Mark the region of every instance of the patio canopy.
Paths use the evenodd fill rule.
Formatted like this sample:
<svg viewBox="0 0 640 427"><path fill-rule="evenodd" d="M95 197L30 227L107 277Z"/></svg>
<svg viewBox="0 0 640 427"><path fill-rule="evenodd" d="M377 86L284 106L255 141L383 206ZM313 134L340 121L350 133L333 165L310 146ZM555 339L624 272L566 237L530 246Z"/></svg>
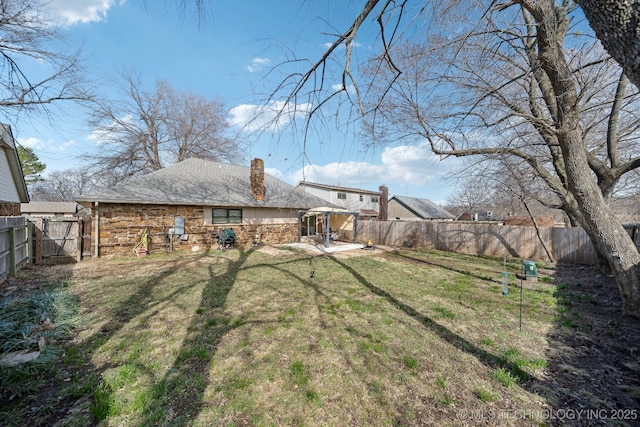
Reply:
<svg viewBox="0 0 640 427"><path fill-rule="evenodd" d="M353 242L357 243L357 223L359 212L348 211L348 210L342 208L336 207L323 206L306 210L302 210L298 211L298 243L301 243L302 227L302 218L312 216L322 216L325 220L325 224L330 224L330 219L331 215L350 215L354 216L354 227L353 231L354 233ZM330 247L330 234L325 230L325 247Z"/></svg>

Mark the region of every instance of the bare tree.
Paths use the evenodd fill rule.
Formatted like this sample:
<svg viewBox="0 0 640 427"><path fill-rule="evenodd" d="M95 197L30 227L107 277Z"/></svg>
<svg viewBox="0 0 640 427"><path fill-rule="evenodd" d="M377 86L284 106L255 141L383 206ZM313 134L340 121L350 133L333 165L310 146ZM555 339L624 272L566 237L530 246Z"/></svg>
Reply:
<svg viewBox="0 0 640 427"><path fill-rule="evenodd" d="M79 55L64 45L64 39L58 29L45 19L39 9L42 2L38 0L0 0L0 63L0 106L6 121L10 114L37 112L48 115L50 105L62 101L86 101L91 97L86 89L86 81L82 77Z"/></svg>
<svg viewBox="0 0 640 427"><path fill-rule="evenodd" d="M190 93L181 93L172 88L166 81L158 81L153 92L145 91L139 77L125 75L122 90L124 97L118 101L104 101L96 103L91 124L95 127L100 140L100 151L95 154L89 154L85 157L97 171L116 175L122 178L148 173L191 157L195 157L219 161L234 161L243 155L243 147L238 141L226 134L229 127L225 119L226 115L222 102L218 100L209 100L201 96Z"/></svg>
<svg viewBox="0 0 640 427"><path fill-rule="evenodd" d="M623 177L640 166L640 158L633 142L638 137L637 92L626 87L624 75L594 45L580 39L571 29L571 19L576 6L572 1L520 0L493 2L458 1L441 3L417 1L368 0L348 29L339 35L323 56L304 73L289 76L296 86L286 94L287 100L312 99L318 108L337 94L324 79L335 60L342 63L342 85L355 84L353 103L368 119L376 142L419 137L430 142L433 151L442 156L475 156L512 157L527 167L553 194L559 206L584 228L601 257L605 259L616 277L625 313L640 317L640 254L626 231L609 209L607 201ZM381 45L380 56L366 69L369 85L354 75L351 53L354 38L374 13ZM419 22L428 22L428 30L421 34ZM402 42L403 35L411 35L412 43ZM291 88L288 80L281 87ZM409 21L412 27L401 27Z"/></svg>
<svg viewBox="0 0 640 427"><path fill-rule="evenodd" d="M35 201L73 202L79 195L92 192L100 188L101 182L89 168L80 168L61 171L56 171L47 175L45 179L30 185L31 199Z"/></svg>
<svg viewBox="0 0 640 427"><path fill-rule="evenodd" d="M484 168L479 168L472 172L467 170L464 177L460 177L454 193L447 199L447 209L457 216L468 213L472 215L482 209L487 209L491 206L495 206L494 199L495 199L494 184Z"/></svg>

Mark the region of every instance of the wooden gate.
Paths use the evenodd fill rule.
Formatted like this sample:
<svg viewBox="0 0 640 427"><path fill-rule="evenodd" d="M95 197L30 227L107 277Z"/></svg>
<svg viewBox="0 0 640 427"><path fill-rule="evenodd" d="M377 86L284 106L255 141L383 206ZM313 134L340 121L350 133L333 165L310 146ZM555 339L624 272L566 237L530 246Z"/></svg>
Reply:
<svg viewBox="0 0 640 427"><path fill-rule="evenodd" d="M35 264L54 264L81 261L83 252L83 223L82 219L74 218L39 218L30 220L34 224L33 231L33 253L33 260Z"/></svg>

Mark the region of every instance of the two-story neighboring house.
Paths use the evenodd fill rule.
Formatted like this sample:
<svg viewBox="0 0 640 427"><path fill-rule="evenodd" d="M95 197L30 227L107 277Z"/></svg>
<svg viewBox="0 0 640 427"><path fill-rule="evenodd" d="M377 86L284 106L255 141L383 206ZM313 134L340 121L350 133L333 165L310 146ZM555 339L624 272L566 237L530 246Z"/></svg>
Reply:
<svg viewBox="0 0 640 427"><path fill-rule="evenodd" d="M304 235L322 234L328 231L337 235L339 239L350 238L351 233L355 233L355 225L358 220L387 220L388 187L381 185L379 191L375 191L303 181L296 188L303 189L305 193L326 201L330 205L338 206L345 212L341 214L334 214L330 216L328 225L323 223L328 219L323 215L313 215L312 211L307 216L307 221L303 226Z"/></svg>
<svg viewBox="0 0 640 427"><path fill-rule="evenodd" d="M298 185L298 187L304 188L306 193L313 195L327 201L328 203L339 206L348 211L355 212L359 212L359 220L374 219L386 220L388 190L386 186L380 186L379 191L373 191L361 189L302 181Z"/></svg>

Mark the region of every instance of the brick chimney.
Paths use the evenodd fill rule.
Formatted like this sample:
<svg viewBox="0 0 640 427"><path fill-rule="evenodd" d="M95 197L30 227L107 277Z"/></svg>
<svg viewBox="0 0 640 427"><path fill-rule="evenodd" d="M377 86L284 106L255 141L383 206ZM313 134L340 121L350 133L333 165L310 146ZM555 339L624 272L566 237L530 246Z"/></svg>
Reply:
<svg viewBox="0 0 640 427"><path fill-rule="evenodd" d="M254 158L251 162L250 179L250 185L251 193L256 201L264 201L264 161L258 158Z"/></svg>
<svg viewBox="0 0 640 427"><path fill-rule="evenodd" d="M383 185L379 187L380 194L379 207L379 213L378 217L379 221L388 221L388 187Z"/></svg>

